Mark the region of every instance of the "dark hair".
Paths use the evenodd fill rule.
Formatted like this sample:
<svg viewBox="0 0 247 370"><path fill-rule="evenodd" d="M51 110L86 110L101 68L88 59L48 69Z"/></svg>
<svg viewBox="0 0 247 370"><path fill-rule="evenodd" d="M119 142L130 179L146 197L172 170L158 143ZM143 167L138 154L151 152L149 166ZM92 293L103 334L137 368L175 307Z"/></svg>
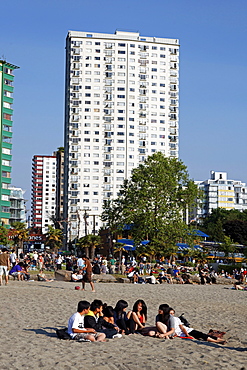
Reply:
<svg viewBox="0 0 247 370"><path fill-rule="evenodd" d="M88 259L89 258L85 255L87 254L84 254L80 257L83 259L84 258Z"/></svg>
<svg viewBox="0 0 247 370"><path fill-rule="evenodd" d="M97 300L97 299L93 301L90 306L91 311L95 311L96 309L101 307L102 305L103 307L103 302L101 300Z"/></svg>
<svg viewBox="0 0 247 370"><path fill-rule="evenodd" d="M77 312L82 312L84 310L89 308L90 307L90 303L87 301L79 301L77 309Z"/></svg>
<svg viewBox="0 0 247 370"><path fill-rule="evenodd" d="M108 317L113 317L114 315L114 311L112 306L105 306L103 309L103 314L104 316L110 318Z"/></svg>
<svg viewBox="0 0 247 370"><path fill-rule="evenodd" d="M7 250L7 248L3 248L2 251L2 252L6 252Z"/></svg>
<svg viewBox="0 0 247 370"><path fill-rule="evenodd" d="M159 314L159 321L160 321L165 324L167 323L170 316L170 312L171 308L170 309L169 305L165 304L161 304L158 309L162 311L162 314Z"/></svg>
<svg viewBox="0 0 247 370"><path fill-rule="evenodd" d="M145 303L142 299L140 299L136 301L133 306L133 312L137 313L138 309L138 304L141 303L142 305L142 311L141 309L140 314L145 316L145 319L147 319L147 307Z"/></svg>
<svg viewBox="0 0 247 370"><path fill-rule="evenodd" d="M127 308L128 307L128 303L124 300L119 300L116 304L116 305L114 309L114 311L118 314L122 313L124 308Z"/></svg>

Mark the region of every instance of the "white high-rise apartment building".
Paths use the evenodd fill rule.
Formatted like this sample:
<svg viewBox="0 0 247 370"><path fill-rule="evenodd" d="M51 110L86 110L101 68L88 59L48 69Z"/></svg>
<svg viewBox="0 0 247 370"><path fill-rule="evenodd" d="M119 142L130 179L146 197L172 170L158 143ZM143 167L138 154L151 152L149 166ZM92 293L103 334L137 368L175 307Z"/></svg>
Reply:
<svg viewBox="0 0 247 370"><path fill-rule="evenodd" d="M153 37L142 37L139 33L118 31L114 34L95 33L70 31L67 36L66 49L65 156L65 183L64 216L67 226L69 240L97 231L101 225L100 218L103 202L116 197L124 179L128 178L134 168L155 152L160 151L167 156L178 157L179 57L179 40Z"/></svg>
<svg viewBox="0 0 247 370"><path fill-rule="evenodd" d="M201 219L207 216L211 213L213 209L219 208L223 208L227 210L235 209L241 211L247 210L247 188L246 183L236 180L228 179L227 172L210 171L211 178L204 181L194 181L198 186L204 193L204 198L202 203L202 207L194 210L194 214L190 217L200 222Z"/></svg>
<svg viewBox="0 0 247 370"><path fill-rule="evenodd" d="M35 155L32 160L32 180L31 211L31 219L32 227L42 229L42 233L46 233L48 230L48 225L54 225L53 221L55 217L56 187L56 156Z"/></svg>

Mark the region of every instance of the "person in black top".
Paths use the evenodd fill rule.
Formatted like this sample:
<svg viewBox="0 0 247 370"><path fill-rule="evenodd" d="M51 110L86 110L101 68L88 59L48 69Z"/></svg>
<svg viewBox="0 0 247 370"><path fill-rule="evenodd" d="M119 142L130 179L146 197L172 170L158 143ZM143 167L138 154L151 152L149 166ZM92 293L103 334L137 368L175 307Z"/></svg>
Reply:
<svg viewBox="0 0 247 370"><path fill-rule="evenodd" d="M106 334L106 338L114 338L121 337L121 334L118 333L119 329L118 327L104 320L103 315L103 302L100 300L95 300L91 303L89 312L85 317L84 321L85 323L85 327L90 328L94 328L97 332L101 332Z"/></svg>

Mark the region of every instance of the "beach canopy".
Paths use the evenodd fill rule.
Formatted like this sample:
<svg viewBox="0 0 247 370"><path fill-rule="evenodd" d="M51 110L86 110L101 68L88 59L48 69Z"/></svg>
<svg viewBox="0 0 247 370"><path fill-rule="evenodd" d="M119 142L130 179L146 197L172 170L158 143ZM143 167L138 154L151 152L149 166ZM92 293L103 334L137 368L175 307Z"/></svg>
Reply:
<svg viewBox="0 0 247 370"><path fill-rule="evenodd" d="M132 251L136 249L136 246L134 244L134 240L130 239L118 239L117 241L118 243L122 243L124 244L123 248L126 250L132 250ZM149 240L145 240L140 243L141 245L145 245L149 243Z"/></svg>
<svg viewBox="0 0 247 370"><path fill-rule="evenodd" d="M179 248L178 247L178 252L181 252L185 250L191 249L195 249L200 251L204 251L203 250L199 245L196 245L192 247L185 243L178 243L176 244Z"/></svg>

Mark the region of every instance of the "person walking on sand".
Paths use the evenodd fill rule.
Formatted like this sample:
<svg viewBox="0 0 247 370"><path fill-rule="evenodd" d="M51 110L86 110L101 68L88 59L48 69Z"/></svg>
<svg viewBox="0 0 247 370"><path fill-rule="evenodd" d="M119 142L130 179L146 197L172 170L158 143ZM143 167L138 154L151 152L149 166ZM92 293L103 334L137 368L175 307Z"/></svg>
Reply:
<svg viewBox="0 0 247 370"><path fill-rule="evenodd" d="M3 247L2 252L0 255L0 285L2 285L2 277L4 274L5 278L5 285L9 284L8 283L8 271L10 267L10 262L8 252L6 248L4 248Z"/></svg>
<svg viewBox="0 0 247 370"><path fill-rule="evenodd" d="M92 266L87 256L85 255L83 255L82 258L83 259L85 263L85 267L83 267L83 271L85 271L85 274L83 275L82 286L82 290L85 290L85 284L86 282L90 283L92 290L92 292L95 292L94 282L93 284L92 279Z"/></svg>

